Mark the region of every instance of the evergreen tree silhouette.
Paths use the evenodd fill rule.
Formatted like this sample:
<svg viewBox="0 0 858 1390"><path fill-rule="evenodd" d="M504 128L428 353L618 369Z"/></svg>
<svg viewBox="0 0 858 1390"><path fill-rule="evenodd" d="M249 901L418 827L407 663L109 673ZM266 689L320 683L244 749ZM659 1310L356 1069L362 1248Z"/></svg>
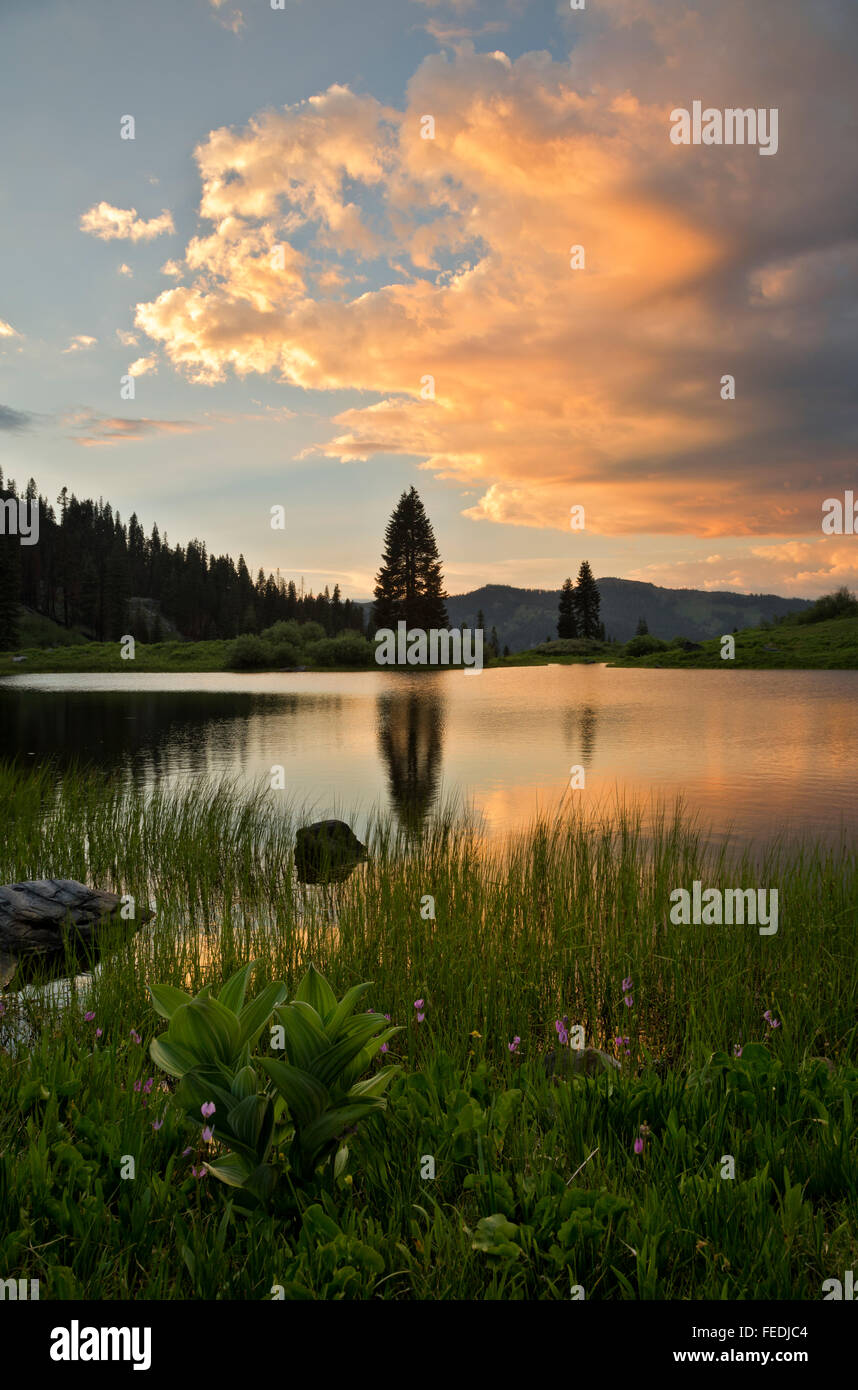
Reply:
<svg viewBox="0 0 858 1390"><path fill-rule="evenodd" d="M578 631L578 635L584 638L597 639L604 636L604 628L599 619L600 599L599 591L588 562L582 561L574 594L574 605Z"/></svg>
<svg viewBox="0 0 858 1390"><path fill-rule="evenodd" d="M573 639L578 637L578 627L576 613L573 583L570 576L565 581L562 587L558 613L558 639Z"/></svg>
<svg viewBox="0 0 858 1390"><path fill-rule="evenodd" d="M448 621L441 566L433 530L416 489L412 486L408 493L403 492L386 528L382 563L376 579L373 619L376 628L395 629L398 622L404 620L410 627L424 630L447 628Z"/></svg>

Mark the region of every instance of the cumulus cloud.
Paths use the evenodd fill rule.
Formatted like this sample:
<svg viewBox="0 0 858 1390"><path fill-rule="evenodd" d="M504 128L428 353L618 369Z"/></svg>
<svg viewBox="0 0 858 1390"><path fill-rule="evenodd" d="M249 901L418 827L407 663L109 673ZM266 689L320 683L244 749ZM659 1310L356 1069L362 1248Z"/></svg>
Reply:
<svg viewBox="0 0 858 1390"><path fill-rule="evenodd" d="M94 336L80 334L74 336L70 339L69 344L66 348L62 350L63 355L87 350L95 346L98 341Z"/></svg>
<svg viewBox="0 0 858 1390"><path fill-rule="evenodd" d="M116 329L116 335L122 345L128 347L133 346L137 346L139 339L135 333L121 329Z"/></svg>
<svg viewBox="0 0 858 1390"><path fill-rule="evenodd" d="M746 593L776 593L803 598L829 592L844 585L853 589L858 588L858 552L848 539L819 537L810 540L775 542L763 546L749 543L715 556L658 561L639 568L629 568L626 577L670 588L694 588L710 592L735 591Z"/></svg>
<svg viewBox="0 0 858 1390"><path fill-rule="evenodd" d="M15 337L21 336L9 323L2 319L0 319L0 338Z"/></svg>
<svg viewBox="0 0 858 1390"><path fill-rule="evenodd" d="M568 530L570 506L584 505L589 530L609 534L650 532L723 536L787 535L818 527L819 501L852 477L850 410L858 352L855 341L854 151L838 132L855 74L855 49L840 0L822 0L811 12L796 0L725 0L703 12L678 0L612 0L591 14L567 62L542 54L476 53L470 45L426 59L413 76L402 111L339 86L281 111L265 111L242 129L215 129L195 152L202 183L200 214L209 229L191 240L178 267L184 281L136 308L136 323L191 380L209 383L254 373L313 390L359 389L377 398L340 413L323 451L344 461L388 453L413 456L438 477L479 492L465 515L489 522ZM750 148L674 147L669 138L671 110L699 98L712 105L781 106L780 149L767 160ZM720 398L725 373L736 377L736 400ZM571 247L584 247L584 268L570 268ZM421 139L421 117L434 119L434 139ZM728 557L724 574L744 577Z"/></svg>
<svg viewBox="0 0 858 1390"><path fill-rule="evenodd" d="M133 241L150 240L166 233L173 233L175 229L171 213L165 209L159 216L146 220L138 217L136 208L120 209L104 201L94 206L81 216L80 229L103 240L128 239ZM122 273L128 273L126 267Z"/></svg>
<svg viewBox="0 0 858 1390"><path fill-rule="evenodd" d="M138 377L157 372L158 364L156 355L138 357L128 368L128 375L134 377Z"/></svg>

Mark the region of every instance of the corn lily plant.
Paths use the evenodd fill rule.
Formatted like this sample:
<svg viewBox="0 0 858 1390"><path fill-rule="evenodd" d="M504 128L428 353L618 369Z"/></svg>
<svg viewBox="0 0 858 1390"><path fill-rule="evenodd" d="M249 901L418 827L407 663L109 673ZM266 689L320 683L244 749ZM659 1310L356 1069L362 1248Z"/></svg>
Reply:
<svg viewBox="0 0 858 1390"><path fill-rule="evenodd" d="M349 1152L340 1141L345 1129L387 1106L384 1091L399 1067L386 1067L361 1080L375 1053L400 1029L388 1026L382 1015L370 1012L354 1016L354 1009L371 984L356 984L339 1002L325 979L311 964L292 1000L284 1004L285 986L278 981L266 986L254 1000L244 1003L253 961L234 974L216 997L207 986L195 997L167 985L149 987L155 1008L169 1022L166 1032L151 1042L150 1053L155 1064L179 1080L176 1099L198 1128L206 1124L228 1151L204 1165L211 1175L263 1202L272 1196L280 1172L271 1155L285 1153L292 1182L308 1184L321 1164L336 1153L335 1174L343 1171ZM282 1041L283 1058L253 1055L271 1015L278 1021L271 1029L273 1046Z"/></svg>

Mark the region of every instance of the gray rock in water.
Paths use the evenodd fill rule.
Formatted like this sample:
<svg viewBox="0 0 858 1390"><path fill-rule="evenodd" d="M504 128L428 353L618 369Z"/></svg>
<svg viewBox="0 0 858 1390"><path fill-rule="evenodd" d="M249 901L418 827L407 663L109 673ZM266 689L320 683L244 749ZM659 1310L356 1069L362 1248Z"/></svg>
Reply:
<svg viewBox="0 0 858 1390"><path fill-rule="evenodd" d="M577 1074L588 1075L597 1075L606 1070L619 1069L619 1063L615 1058L604 1052L592 1047L577 1049L563 1047L558 1051L552 1050L545 1057L545 1075L559 1078Z"/></svg>
<svg viewBox="0 0 858 1390"><path fill-rule="evenodd" d="M121 898L114 894L92 888L73 880L47 879L0 886L0 950L16 954L47 954L62 951L67 937L78 943L88 944L94 941L100 928L114 918L121 905ZM138 927L151 918L151 911L137 915L131 926Z"/></svg>
<svg viewBox="0 0 858 1390"><path fill-rule="evenodd" d="M295 859L299 882L316 883L346 878L361 860L366 859L366 848L358 839L347 823L332 818L298 829L296 836Z"/></svg>

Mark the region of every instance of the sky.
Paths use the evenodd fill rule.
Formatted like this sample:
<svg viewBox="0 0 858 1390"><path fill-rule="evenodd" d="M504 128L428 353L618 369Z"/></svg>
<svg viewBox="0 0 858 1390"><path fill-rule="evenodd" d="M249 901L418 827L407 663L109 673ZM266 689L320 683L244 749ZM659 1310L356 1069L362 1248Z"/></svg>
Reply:
<svg viewBox="0 0 858 1390"><path fill-rule="evenodd" d="M858 5L842 0L583 0L359 0L113 0L1 0L0 26L0 465L20 486L32 475L44 495L100 496L178 543L199 537L213 551L359 599L371 594L386 521L402 490L417 486L433 524L451 594L491 582L555 588L587 558L596 573L682 587L813 596L858 582L858 536L822 534L823 501L855 490L858 224ZM777 142L679 144L674 111L777 111ZM271 529L272 507L285 508L285 529Z"/></svg>

